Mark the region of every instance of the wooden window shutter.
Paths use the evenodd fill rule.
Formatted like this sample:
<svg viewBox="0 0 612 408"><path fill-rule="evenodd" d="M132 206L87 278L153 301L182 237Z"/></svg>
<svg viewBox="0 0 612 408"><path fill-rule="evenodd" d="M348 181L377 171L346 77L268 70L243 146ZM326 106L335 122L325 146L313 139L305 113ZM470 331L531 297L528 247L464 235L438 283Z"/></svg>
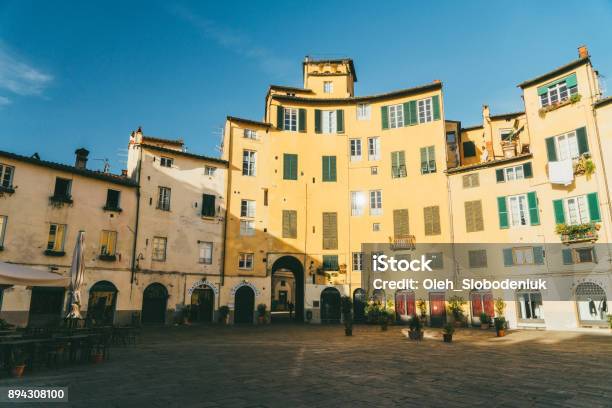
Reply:
<svg viewBox="0 0 612 408"><path fill-rule="evenodd" d="M307 122L306 115L306 109L302 108L300 108L298 112L299 119L298 122L298 128L299 132L306 132L306 120Z"/></svg>
<svg viewBox="0 0 612 408"><path fill-rule="evenodd" d="M420 148L421 168L421 174L429 173L428 172L428 167L427 152L427 148Z"/></svg>
<svg viewBox="0 0 612 408"><path fill-rule="evenodd" d="M409 120L408 124L411 125L415 125L418 123L417 110L417 102L415 101L410 101L409 104L410 115L409 116Z"/></svg>
<svg viewBox="0 0 612 408"><path fill-rule="evenodd" d="M337 234L337 213L333 212L324 212L323 215L323 250L333 249L337 249L338 245Z"/></svg>
<svg viewBox="0 0 612 408"><path fill-rule="evenodd" d="M297 211L293 210L283 210L282 215L282 238L297 238Z"/></svg>
<svg viewBox="0 0 612 408"><path fill-rule="evenodd" d="M585 127L583 127L576 129L576 130L578 149L580 154L587 153L589 152L588 142L587 138L586 129Z"/></svg>
<svg viewBox="0 0 612 408"><path fill-rule="evenodd" d="M284 108L281 106L277 106L277 128L281 130L285 129L284 128Z"/></svg>
<svg viewBox="0 0 612 408"><path fill-rule="evenodd" d="M513 266L514 263L513 254L512 248L504 248L503 251L504 266Z"/></svg>
<svg viewBox="0 0 612 408"><path fill-rule="evenodd" d="M555 221L556 224L564 224L565 222L565 217L564 213L563 200L559 199L557 200L553 200L553 204Z"/></svg>
<svg viewBox="0 0 612 408"><path fill-rule="evenodd" d="M473 232L480 231L484 230L484 225L482 211L482 204L480 200L473 201L469 201L465 202L466 232Z"/></svg>
<svg viewBox="0 0 612 408"><path fill-rule="evenodd" d="M410 123L410 102L407 102L403 103L403 108L404 122L404 126L408 126Z"/></svg>
<svg viewBox="0 0 612 408"><path fill-rule="evenodd" d="M286 180L297 180L297 172L298 158L297 154L283 154L283 178Z"/></svg>
<svg viewBox="0 0 612 408"><path fill-rule="evenodd" d="M532 163L530 162L528 162L523 164L523 173L525 178L532 178L533 176L532 167Z"/></svg>
<svg viewBox="0 0 612 408"><path fill-rule="evenodd" d="M496 180L498 183L505 182L504 169L496 169Z"/></svg>
<svg viewBox="0 0 612 408"><path fill-rule="evenodd" d="M344 111L340 109L339 108L336 112L337 134L338 133L344 133L344 114L343 116Z"/></svg>
<svg viewBox="0 0 612 408"><path fill-rule="evenodd" d="M216 214L215 195L203 194L202 207L202 216L209 217L214 217Z"/></svg>
<svg viewBox="0 0 612 408"><path fill-rule="evenodd" d="M540 265L544 264L544 252L543 247L539 246L535 246L537 247L533 247L534 263L538 265Z"/></svg>
<svg viewBox="0 0 612 408"><path fill-rule="evenodd" d="M557 161L557 155L554 137L549 137L545 139L547 152L548 161L551 162Z"/></svg>
<svg viewBox="0 0 612 408"><path fill-rule="evenodd" d="M401 238L407 236L409 233L409 228L408 209L394 209L393 212L393 216L394 234L395 238Z"/></svg>
<svg viewBox="0 0 612 408"><path fill-rule="evenodd" d="M440 118L440 106L439 95L435 95L432 97L433 113L433 119L435 120L439 120Z"/></svg>
<svg viewBox="0 0 612 408"><path fill-rule="evenodd" d="M598 194L596 193L588 193L587 196L588 205L590 217L590 221L594 222L599 221L601 221L600 208L599 209Z"/></svg>
<svg viewBox="0 0 612 408"><path fill-rule="evenodd" d="M501 229L504 229L509 228L509 219L507 209L506 197L505 196L501 196L497 198L498 206L499 224Z"/></svg>
<svg viewBox="0 0 612 408"><path fill-rule="evenodd" d="M565 265L569 265L574 263L573 256L573 250L570 248L564 248L566 249L562 249L562 256L563 264Z"/></svg>
<svg viewBox="0 0 612 408"><path fill-rule="evenodd" d="M535 192L529 192L527 195L530 218L531 225L538 225L540 224L539 213L538 202L537 197Z"/></svg>
<svg viewBox="0 0 612 408"><path fill-rule="evenodd" d="M428 164L430 173L431 172L435 172L436 170L435 150L435 146L430 146L427 148L428 150L429 163Z"/></svg>
<svg viewBox="0 0 612 408"><path fill-rule="evenodd" d="M315 109L314 113L315 115L315 133L322 133L322 111L318 109Z"/></svg>
<svg viewBox="0 0 612 408"><path fill-rule="evenodd" d="M336 165L336 156L322 156L322 181L327 182L335 182L337 178Z"/></svg>
<svg viewBox="0 0 612 408"><path fill-rule="evenodd" d="M381 117L382 129L387 129L389 128L388 119L388 106L382 106L381 109Z"/></svg>
<svg viewBox="0 0 612 408"><path fill-rule="evenodd" d="M440 223L439 206L431 206L429 207L425 207L424 210L425 235L439 235L441 232Z"/></svg>

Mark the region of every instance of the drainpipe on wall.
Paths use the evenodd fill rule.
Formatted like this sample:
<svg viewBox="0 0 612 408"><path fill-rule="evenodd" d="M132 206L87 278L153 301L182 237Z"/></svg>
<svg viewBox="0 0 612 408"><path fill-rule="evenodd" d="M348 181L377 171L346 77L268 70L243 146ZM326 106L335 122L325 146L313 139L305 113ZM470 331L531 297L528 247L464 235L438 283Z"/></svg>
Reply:
<svg viewBox="0 0 612 408"><path fill-rule="evenodd" d="M132 251L131 268L131 275L130 298L135 279L136 267L136 259L137 245L139 226L139 212L140 208L141 192L140 188L141 184L142 158L142 146L139 145L139 156L138 160L137 169L138 174L137 176L136 199L137 197L136 206L136 214L134 236Z"/></svg>

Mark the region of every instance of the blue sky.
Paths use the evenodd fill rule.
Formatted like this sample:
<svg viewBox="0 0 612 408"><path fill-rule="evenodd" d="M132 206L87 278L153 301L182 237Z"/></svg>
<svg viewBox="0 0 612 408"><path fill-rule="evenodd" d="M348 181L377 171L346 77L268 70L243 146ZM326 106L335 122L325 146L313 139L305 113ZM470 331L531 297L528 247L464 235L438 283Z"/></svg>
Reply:
<svg viewBox="0 0 612 408"><path fill-rule="evenodd" d="M587 43L595 66L605 76L612 78L612 1L567 2L562 1L460 2L389 1L377 5L370 1L299 2L283 1L255 2L112 2L0 0L0 149L28 155L38 151L43 159L72 163L75 148L83 146L91 150L91 159L110 159L112 172L119 172L123 167L129 132L142 124L145 134L169 138L183 138L192 152L215 156L226 114L261 120L268 84L301 86L301 62L304 56L325 57L353 57L359 80L355 93L365 95L409 87L440 79L444 82L446 118L462 120L464 126L479 123L481 105L488 102L494 114L523 109L516 84L577 58L577 45ZM91 167L101 167L102 161L94 160ZM607 78L608 88L612 90L612 80Z"/></svg>

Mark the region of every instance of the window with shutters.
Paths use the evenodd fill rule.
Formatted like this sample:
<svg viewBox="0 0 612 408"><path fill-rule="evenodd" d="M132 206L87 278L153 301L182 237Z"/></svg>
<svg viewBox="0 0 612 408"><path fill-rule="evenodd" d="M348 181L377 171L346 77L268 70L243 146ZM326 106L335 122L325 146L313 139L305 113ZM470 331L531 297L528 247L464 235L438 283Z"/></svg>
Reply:
<svg viewBox="0 0 612 408"><path fill-rule="evenodd" d="M362 157L362 152L361 139L349 139L350 147L350 160L353 161L360 161Z"/></svg>
<svg viewBox="0 0 612 408"><path fill-rule="evenodd" d="M482 210L482 204L480 200L476 200L474 201L466 201L464 204L465 208L466 226L466 231L471 232L484 231L484 224Z"/></svg>
<svg viewBox="0 0 612 408"><path fill-rule="evenodd" d="M152 260L156 261L160 261L162 262L166 260L166 256L167 238L165 237L154 237L152 241Z"/></svg>
<svg viewBox="0 0 612 408"><path fill-rule="evenodd" d="M392 178L401 178L407 176L405 160L405 151L395 151L391 153L392 174Z"/></svg>
<svg viewBox="0 0 612 408"><path fill-rule="evenodd" d="M104 208L106 210L120 210L120 191L111 189L107 189L107 195L106 202Z"/></svg>
<svg viewBox="0 0 612 408"><path fill-rule="evenodd" d="M243 150L243 162L242 175L249 176L256 176L256 151L250 150Z"/></svg>
<svg viewBox="0 0 612 408"><path fill-rule="evenodd" d="M353 252L352 255L352 270L355 271L362 271L363 263L363 253L361 252Z"/></svg>
<svg viewBox="0 0 612 408"><path fill-rule="evenodd" d="M418 115L418 119L419 123L424 123L433 121L432 102L432 98L426 98L428 99L417 100Z"/></svg>
<svg viewBox="0 0 612 408"><path fill-rule="evenodd" d="M58 200L65 201L71 201L71 187L72 181L68 179L57 177L56 179L53 198Z"/></svg>
<svg viewBox="0 0 612 408"><path fill-rule="evenodd" d="M171 195L171 189L167 187L158 186L158 196L157 209L159 209L163 211L170 211Z"/></svg>
<svg viewBox="0 0 612 408"><path fill-rule="evenodd" d="M393 215L394 237L396 240L401 239L405 239L409 234L409 228L408 209L393 209Z"/></svg>
<svg viewBox="0 0 612 408"><path fill-rule="evenodd" d="M382 191L380 190L373 190L369 192L370 198L370 206L369 204L370 211L370 215L377 216L382 214Z"/></svg>
<svg viewBox="0 0 612 408"><path fill-rule="evenodd" d="M519 226L524 226L530 224L530 217L528 205L527 194L520 194L522 195L508 196L507 201L509 216L510 225L514 227Z"/></svg>
<svg viewBox="0 0 612 408"><path fill-rule="evenodd" d="M321 127L322 133L326 134L337 133L337 114L336 110L321 110L322 129Z"/></svg>
<svg viewBox="0 0 612 408"><path fill-rule="evenodd" d="M252 253L240 253L239 256L238 268L240 269L247 270L252 270L253 268L254 254Z"/></svg>
<svg viewBox="0 0 612 408"><path fill-rule="evenodd" d="M66 228L66 224L59 224L51 223L49 226L49 231L46 250L48 251L57 252L64 252L64 245Z"/></svg>
<svg viewBox="0 0 612 408"><path fill-rule="evenodd" d="M576 74L573 74L568 77L543 86L538 88L538 92L540 99L541 107L544 107L562 102L568 99L573 95L578 93L576 78Z"/></svg>
<svg viewBox="0 0 612 408"><path fill-rule="evenodd" d="M13 189L13 178L15 167L0 163L0 189L11 190Z"/></svg>
<svg viewBox="0 0 612 408"><path fill-rule="evenodd" d="M243 236L254 236L255 234L255 220L241 219L240 222L240 235Z"/></svg>
<svg viewBox="0 0 612 408"><path fill-rule="evenodd" d="M160 166L163 167L171 168L173 164L173 158L163 157L164 156L160 157Z"/></svg>
<svg viewBox="0 0 612 408"><path fill-rule="evenodd" d="M587 203L587 195L580 195L582 196L577 196L563 199L564 212L566 224L573 225L584 224L590 221L589 209Z"/></svg>
<svg viewBox="0 0 612 408"><path fill-rule="evenodd" d="M351 194L351 216L360 216L364 214L364 209L366 201L365 193L361 191L352 191Z"/></svg>
<svg viewBox="0 0 612 408"><path fill-rule="evenodd" d="M113 256L115 255L117 239L117 231L102 230L100 238L100 256Z"/></svg>
<svg viewBox="0 0 612 408"><path fill-rule="evenodd" d="M293 210L282 210L282 238L297 238L297 211Z"/></svg>
<svg viewBox="0 0 612 408"><path fill-rule="evenodd" d="M580 263L596 263L597 259L595 249L594 247L582 247L578 248L566 248L562 250L562 254L563 264L567 265L571 264Z"/></svg>
<svg viewBox="0 0 612 408"><path fill-rule="evenodd" d="M380 141L379 137L369 137L368 140L368 160L373 161L380 160Z"/></svg>
<svg viewBox="0 0 612 408"><path fill-rule="evenodd" d="M371 114L371 105L366 103L362 103L357 105L357 120L370 120Z"/></svg>
<svg viewBox="0 0 612 408"><path fill-rule="evenodd" d="M573 131L568 133L556 136L555 137L555 145L557 153L557 159L560 161L570 159L577 159L580 155L578 145L578 141L577 136L575 131Z"/></svg>
<svg viewBox="0 0 612 408"><path fill-rule="evenodd" d="M469 267L472 268L483 268L487 267L487 252L485 248L481 250L472 250L468 251Z"/></svg>
<svg viewBox="0 0 612 408"><path fill-rule="evenodd" d="M203 194L202 205L202 216L205 217L215 217L216 215L216 197L215 195L207 194Z"/></svg>
<svg viewBox="0 0 612 408"><path fill-rule="evenodd" d="M298 131L298 109L294 108L284 108L284 130L291 131Z"/></svg>
<svg viewBox="0 0 612 408"><path fill-rule="evenodd" d="M323 270L328 271L337 271L339 270L338 257L337 255L323 255Z"/></svg>
<svg viewBox="0 0 612 408"><path fill-rule="evenodd" d="M337 177L336 170L336 156L322 156L322 182L335 182Z"/></svg>
<svg viewBox="0 0 612 408"><path fill-rule="evenodd" d="M505 266L530 265L540 265L544 263L544 252L542 247L536 247L526 246L524 247L516 247L504 249L504 262Z"/></svg>
<svg viewBox="0 0 612 408"><path fill-rule="evenodd" d="M0 215L0 250L2 250L4 246L4 242L6 233L6 228L8 220L7 216Z"/></svg>
<svg viewBox="0 0 612 408"><path fill-rule="evenodd" d="M298 154L289 154L285 153L283 156L283 179L288 180L297 180L298 176Z"/></svg>
<svg viewBox="0 0 612 408"><path fill-rule="evenodd" d="M421 163L421 174L427 174L436 172L435 150L435 146L429 146L420 149Z"/></svg>
<svg viewBox="0 0 612 408"><path fill-rule="evenodd" d="M404 126L404 112L402 103L397 105L392 105L388 106L388 112L389 128L399 128Z"/></svg>
<svg viewBox="0 0 612 408"><path fill-rule="evenodd" d="M519 165L502 168L496 170L496 180L498 183L519 180L532 177L532 166L531 161L523 164Z"/></svg>
<svg viewBox="0 0 612 408"><path fill-rule="evenodd" d="M520 165L518 166L514 166L503 169L504 171L505 180L508 181L519 180L524 179L524 174L523 167L524 166Z"/></svg>
<svg viewBox="0 0 612 408"><path fill-rule="evenodd" d="M479 174L477 173L471 173L473 174L464 175L462 179L463 181L463 188L471 188L478 187L479 185Z"/></svg>
<svg viewBox="0 0 612 408"><path fill-rule="evenodd" d="M243 217L249 218L253 218L255 217L256 209L256 202L257 201L253 200L242 199L241 202L241 212L240 216Z"/></svg>
<svg viewBox="0 0 612 408"><path fill-rule="evenodd" d="M439 206L430 206L424 208L424 217L425 235L437 235L441 234L440 217Z"/></svg>
<svg viewBox="0 0 612 408"><path fill-rule="evenodd" d="M322 214L323 220L323 241L322 245L324 250L338 249L337 228L337 213L333 212L325 212Z"/></svg>
<svg viewBox="0 0 612 408"><path fill-rule="evenodd" d="M213 243L211 242L206 242L200 241L198 242L199 252L199 263L204 264L212 264L213 250Z"/></svg>

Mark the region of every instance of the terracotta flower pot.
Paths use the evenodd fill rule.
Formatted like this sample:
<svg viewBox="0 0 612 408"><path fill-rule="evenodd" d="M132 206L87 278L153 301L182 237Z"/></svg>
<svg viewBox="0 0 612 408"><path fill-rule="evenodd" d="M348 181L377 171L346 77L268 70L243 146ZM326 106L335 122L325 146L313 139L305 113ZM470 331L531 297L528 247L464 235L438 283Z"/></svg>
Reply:
<svg viewBox="0 0 612 408"><path fill-rule="evenodd" d="M16 378L20 378L23 376L26 365L24 364L20 365L16 365L16 366L12 368L11 372L12 376Z"/></svg>
<svg viewBox="0 0 612 408"><path fill-rule="evenodd" d="M497 331L497 337L504 337L505 335L505 331L504 329L500 329L498 330Z"/></svg>

